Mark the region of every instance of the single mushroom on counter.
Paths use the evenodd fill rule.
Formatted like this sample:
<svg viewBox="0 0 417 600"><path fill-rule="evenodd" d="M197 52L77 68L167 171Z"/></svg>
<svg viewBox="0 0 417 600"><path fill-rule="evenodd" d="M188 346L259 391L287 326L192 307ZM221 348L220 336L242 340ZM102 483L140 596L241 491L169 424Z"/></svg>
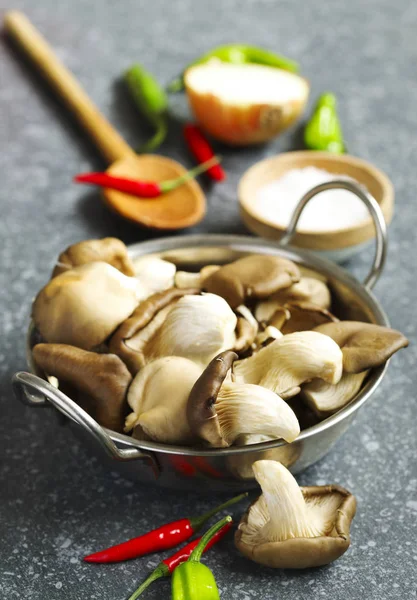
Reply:
<svg viewBox="0 0 417 600"><path fill-rule="evenodd" d="M235 332L237 318L224 299L213 294L193 295L198 290L172 289L150 298L139 306L131 318L118 329L109 344L110 350L122 357L131 371L135 373L150 361L163 356L178 356L190 359L205 367L215 355L227 348L233 348L236 340Z"/></svg>
<svg viewBox="0 0 417 600"><path fill-rule="evenodd" d="M129 389L127 400L133 412L128 415L125 426L125 431L133 431L133 437L140 439L146 438L165 443L186 445L192 443L196 438L189 427L186 414L188 398L191 390L201 373L202 368L192 361L181 357L171 356L157 359L146 365L135 377Z"/></svg>
<svg viewBox="0 0 417 600"><path fill-rule="evenodd" d="M233 372L237 382L255 384L271 390L283 398L289 398L299 393L301 384L312 379L319 378L330 383L337 384L342 374L342 353L338 345L328 337L315 331L304 331L285 335L265 346L248 358L234 362Z"/></svg>
<svg viewBox="0 0 417 600"><path fill-rule="evenodd" d="M174 283L176 287L181 288L179 289L192 287L193 288L203 289L205 279L210 275L219 269L220 267L216 265L207 265L198 272L177 271L175 275Z"/></svg>
<svg viewBox="0 0 417 600"><path fill-rule="evenodd" d="M52 278L75 267L94 262L104 262L111 265L120 271L125 275L130 276L134 276L134 266L128 254L127 248L121 240L111 237L101 239L85 240L70 246L63 252L59 256L56 265L52 274Z"/></svg>
<svg viewBox="0 0 417 600"><path fill-rule="evenodd" d="M321 308L325 309L329 309L331 305L331 296L330 291L325 282L309 277L302 277L299 282L294 283L293 285L277 292L267 299L258 303L255 310L255 315L258 321L262 321L269 322L271 318L277 309L289 302L307 302L316 305Z"/></svg>
<svg viewBox="0 0 417 600"><path fill-rule="evenodd" d="M135 276L139 281L143 290L141 299L144 300L158 292L164 291L173 287L176 270L176 266L172 263L162 259L152 256L144 256L137 258L133 261L135 273Z"/></svg>
<svg viewBox="0 0 417 600"><path fill-rule="evenodd" d="M64 344L49 344L41 343L34 346L32 351L35 364L49 376L55 376L58 380L59 384L66 383L83 395L86 410L103 426L118 432L123 431L124 421L127 411L126 394L132 378L128 370L120 358L112 354L100 354Z"/></svg>
<svg viewBox="0 0 417 600"><path fill-rule="evenodd" d="M214 447L227 447L234 443L237 438L243 434L261 434L270 436L276 439L282 438L291 443L299 434L299 424L293 412L285 401L271 391L260 386L242 383L234 383L230 378L232 366L238 355L231 351L225 351L212 360L195 383L189 395L187 410L187 416L190 427L196 436Z"/></svg>
<svg viewBox="0 0 417 600"><path fill-rule="evenodd" d="M302 399L306 401L308 405L320 418L324 418L338 411L355 397L361 388L364 381L370 370L367 370L360 373L348 373L344 372L339 382L335 385L316 379L306 384L302 387L301 394Z"/></svg>
<svg viewBox="0 0 417 600"><path fill-rule="evenodd" d="M346 373L360 373L368 369L382 365L396 352L402 348L408 346L408 340L401 332L392 329L374 324L355 321L342 321L335 323L329 323L318 326L315 330L333 339L342 349L343 357L343 368Z"/></svg>
<svg viewBox="0 0 417 600"><path fill-rule="evenodd" d="M244 303L247 298L259 299L266 298L281 289L289 287L300 279L300 274L297 266L291 261L278 256L268 255L250 255L223 266L207 277L204 282L204 290L224 297L233 309Z"/></svg>
<svg viewBox="0 0 417 600"><path fill-rule="evenodd" d="M235 534L235 546L246 557L258 563L274 568L300 569L320 566L328 564L339 558L350 546L350 525L356 513L356 501L354 496L342 487L335 485L304 487L300 488L292 474L279 462L267 460L254 462L253 469L256 478L262 490L262 494L250 507L243 517Z"/></svg>
<svg viewBox="0 0 417 600"><path fill-rule="evenodd" d="M48 282L35 298L32 309L34 323L43 339L48 342L68 344L89 350L101 344L123 321L129 317L138 305L140 297L140 284L135 278L126 276L114 267L104 262L91 262L61 273Z"/></svg>

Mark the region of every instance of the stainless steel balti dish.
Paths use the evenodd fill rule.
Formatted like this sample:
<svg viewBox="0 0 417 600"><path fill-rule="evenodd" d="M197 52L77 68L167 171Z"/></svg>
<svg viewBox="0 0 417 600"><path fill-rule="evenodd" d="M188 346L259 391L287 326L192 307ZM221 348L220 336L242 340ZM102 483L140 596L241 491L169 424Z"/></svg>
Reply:
<svg viewBox="0 0 417 600"><path fill-rule="evenodd" d="M383 215L377 202L357 185L344 181L334 181L316 187L304 196L296 210L287 232L280 244L246 236L218 235L195 235L183 237L173 237L135 244L129 248L132 258L148 255L154 255L171 261L184 270L196 270L209 263L224 264L252 253L271 254L284 257L303 267L314 270L327 278L337 313L350 320L359 320L388 326L389 322L381 306L371 292L383 268L386 252L386 229ZM124 475L142 482L154 482L160 486L200 491L229 491L252 488L256 485L251 468L253 462L262 458L276 458L291 455L291 470L295 473L300 472L323 457L350 425L359 409L371 396L381 382L386 370L387 364L373 370L365 385L351 402L335 414L307 429L291 444L277 440L249 446L208 449L175 446L140 440L103 428L78 405L48 382L38 377L30 355L36 334L32 326L28 338L28 359L32 373L19 372L14 376L13 385L17 397L31 406L51 405L68 418L68 425L90 442L109 459L109 465L113 471L118 468ZM315 194L334 187L342 187L356 193L368 207L374 221L376 230L376 252L370 272L363 284L341 267L308 251L302 251L288 245L304 207Z"/></svg>

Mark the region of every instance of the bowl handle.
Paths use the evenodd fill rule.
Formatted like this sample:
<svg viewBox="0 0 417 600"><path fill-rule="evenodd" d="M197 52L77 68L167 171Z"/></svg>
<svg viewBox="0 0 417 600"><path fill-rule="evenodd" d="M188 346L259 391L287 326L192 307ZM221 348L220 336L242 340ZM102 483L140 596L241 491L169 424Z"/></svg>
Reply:
<svg viewBox="0 0 417 600"><path fill-rule="evenodd" d="M148 460L156 476L159 474L159 468L155 458L149 453L145 453L138 447L120 448L115 444L106 430L102 427L84 410L61 391L39 377L26 372L17 372L12 379L12 385L15 396L24 403L30 406L46 406L50 404L90 434L110 457L119 461L127 461L141 459Z"/></svg>
<svg viewBox="0 0 417 600"><path fill-rule="evenodd" d="M319 193L331 189L345 189L355 194L367 207L374 223L376 234L376 246L374 258L372 266L368 274L363 283L368 290L372 289L378 280L382 272L385 263L387 250L387 230L385 220L381 209L377 201L368 193L366 189L357 183L342 179L340 180L334 180L317 185L307 192L300 200L293 213L285 234L281 237L280 244L285 246L290 242L296 232L296 228L300 217L305 207L310 200Z"/></svg>

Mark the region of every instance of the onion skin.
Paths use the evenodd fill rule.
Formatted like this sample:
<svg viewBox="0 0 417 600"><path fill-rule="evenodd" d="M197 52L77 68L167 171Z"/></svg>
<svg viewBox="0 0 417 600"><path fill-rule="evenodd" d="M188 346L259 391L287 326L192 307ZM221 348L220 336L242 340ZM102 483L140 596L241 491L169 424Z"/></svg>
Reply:
<svg viewBox="0 0 417 600"><path fill-rule="evenodd" d="M209 134L216 139L233 146L240 146L263 143L275 137L294 123L303 112L307 102L310 87L306 81L304 96L282 104L231 104L222 102L218 97L211 93L201 93L189 85L185 76L185 85L189 103L192 111L200 126Z"/></svg>

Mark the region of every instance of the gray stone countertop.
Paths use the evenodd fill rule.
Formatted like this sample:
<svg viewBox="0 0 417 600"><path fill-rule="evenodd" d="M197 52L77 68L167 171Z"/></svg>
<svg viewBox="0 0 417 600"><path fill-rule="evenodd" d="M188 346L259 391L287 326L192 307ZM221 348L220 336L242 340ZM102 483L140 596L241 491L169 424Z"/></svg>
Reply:
<svg viewBox="0 0 417 600"><path fill-rule="evenodd" d="M99 193L70 184L74 173L104 167L96 151L42 82L2 38L0 68L1 207L0 232L1 411L0 422L0 598L5 599L123 600L159 561L155 555L124 564L96 567L79 562L83 554L125 539L171 519L204 511L219 499L179 493L133 483L104 468L67 428L58 426L52 411L26 408L13 399L10 384L11 373L25 368L24 342L31 298L47 279L56 255L70 243L86 238L115 235L130 243L154 237L110 214L100 202ZM199 53L218 44L236 40L267 46L299 60L312 88L311 103L321 91L334 90L340 101L340 113L350 153L372 161L392 178L396 191L396 214L390 229L389 257L385 271L375 291L394 325L415 341L416 283L415 259L417 138L416 133L417 84L415 80L417 4L404 0L309 2L298 0L221 1L179 0L126 0L54 1L15 0L14 8L25 10L108 118L134 146L148 135L118 80L124 69L138 59L164 82ZM258 567L236 554L231 541L222 543L205 561L215 572L223 600L318 598L376 600L416 598L417 579L416 348L415 343L393 359L383 384L330 454L299 477L303 484L339 483L357 494L359 510L352 526L352 547L343 558L329 567L301 572L275 571ZM299 146L300 133L296 128L264 148L222 150L229 181L207 190L209 210L205 220L190 232L245 233L237 209L236 186L243 171L262 157ZM175 123L162 152L189 165L193 164L180 139ZM346 266L362 277L371 259L370 249ZM165 581L148 590L146 599L169 598L169 583ZM185 114L184 99L175 97L175 111ZM3 12L11 6L0 0Z"/></svg>

